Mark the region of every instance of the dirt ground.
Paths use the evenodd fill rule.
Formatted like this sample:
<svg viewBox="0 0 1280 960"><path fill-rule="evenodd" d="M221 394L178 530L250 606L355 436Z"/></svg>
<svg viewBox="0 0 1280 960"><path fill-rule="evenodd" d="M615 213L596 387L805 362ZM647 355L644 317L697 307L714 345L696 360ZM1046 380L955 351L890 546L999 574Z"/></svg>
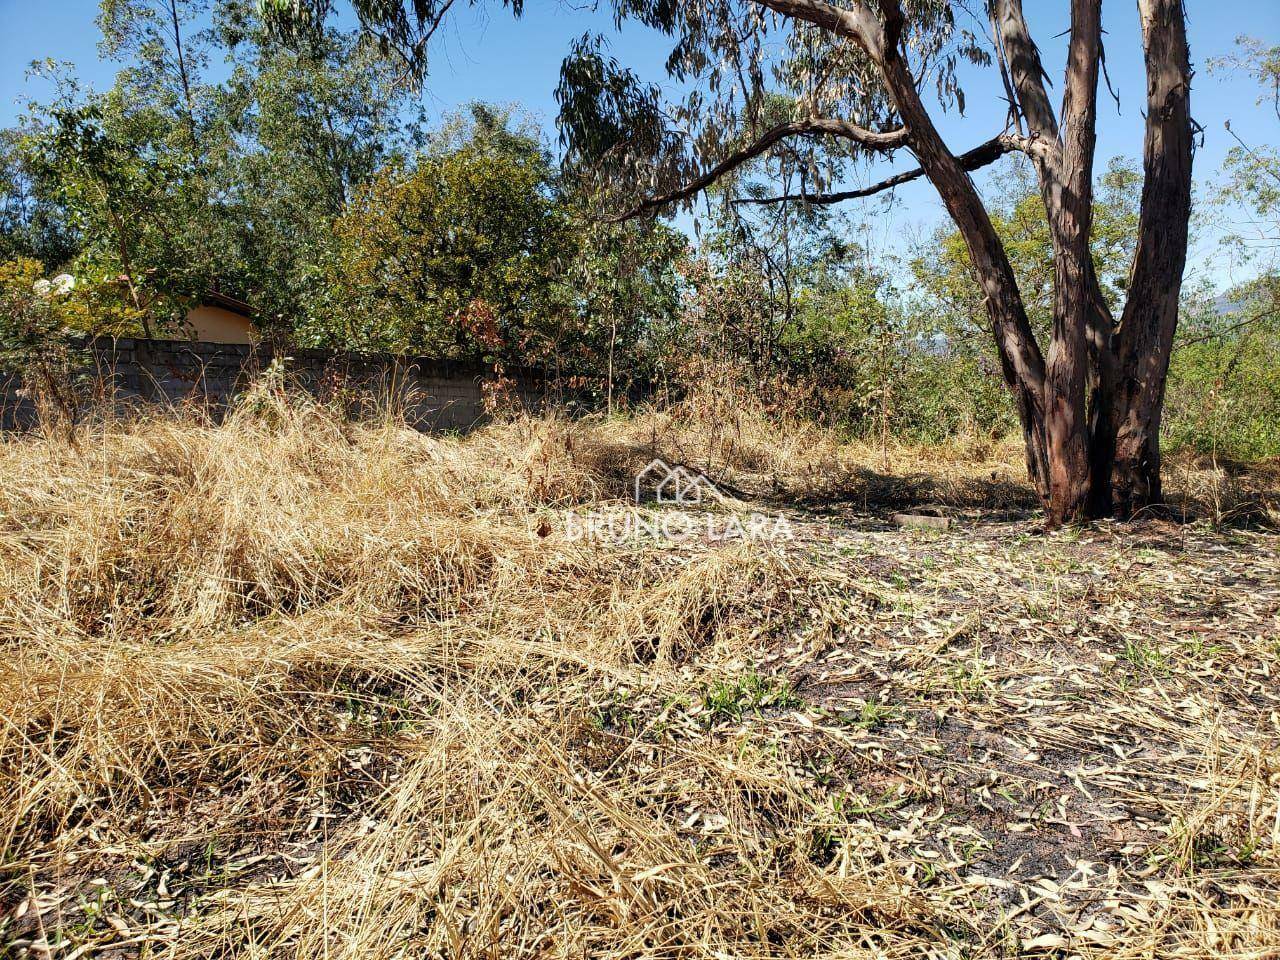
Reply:
<svg viewBox="0 0 1280 960"><path fill-rule="evenodd" d="M1280 935L1280 544L1278 535L1168 522L1105 523L1047 534L1034 519L991 521L954 511L950 529L902 529L888 515L829 505L810 512L784 511L792 537L779 549L785 565L805 568L805 589L787 595L795 620L750 655L717 668L785 688L785 706L740 690L742 716L695 703L685 716L699 736L766 741L832 804L832 833L814 840L813 861L837 875L864 870L868 859L893 867L912 887L904 898L922 897L990 925L985 950L1006 939L1023 951L1108 952L1147 943L1156 955L1176 955L1186 912ZM627 696L625 735L670 718L657 698Z"/></svg>
<svg viewBox="0 0 1280 960"><path fill-rule="evenodd" d="M796 749L862 800L890 855L911 869L936 873L940 892L988 897L1026 942L1111 944L1134 921L1155 924L1179 896L1206 897L1216 908L1280 903L1275 862L1257 859L1280 835L1276 777L1280 770L1280 542L1273 534L1217 534L1161 522L1041 534L1028 523L978 523L942 533L890 530L873 520L843 517L800 526L814 562L830 575L826 604L855 604L856 617L832 616L820 600L818 639L781 648L764 662L789 674L814 714L815 734L796 734ZM848 727L833 731L829 717Z"/></svg>

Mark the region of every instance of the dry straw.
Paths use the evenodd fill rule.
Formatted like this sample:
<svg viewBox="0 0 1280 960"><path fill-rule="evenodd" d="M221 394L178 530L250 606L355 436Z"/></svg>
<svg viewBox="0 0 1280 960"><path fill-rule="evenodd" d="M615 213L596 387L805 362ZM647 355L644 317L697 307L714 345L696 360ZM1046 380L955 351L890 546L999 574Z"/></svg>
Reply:
<svg viewBox="0 0 1280 960"><path fill-rule="evenodd" d="M512 419L459 439L421 436L387 418L354 424L302 400L263 390L219 425L182 415L97 423L70 449L57 433L5 440L0 456L0 937L14 956L347 957L958 957L1057 951L1102 956L1263 956L1280 941L1275 900L1280 811L1276 793L1275 584L1204 628L1195 670L1183 664L1176 591L1198 588L1155 560L1102 597L1062 564L1141 564L1142 548L1122 532L1090 554L1076 541L1027 540L1028 520L939 543L862 518L862 507L930 499L958 510L1024 510L1027 498L1002 447L977 459L900 446L890 461L814 428L704 397L621 420ZM560 536L566 509L623 509L631 471L655 454L699 466L761 504L846 503L845 520L791 510L801 536L788 544L571 542ZM1263 583L1274 537L1240 533L1238 578ZM1169 628L1155 631L1121 615L1132 601ZM1182 547L1195 560L1218 543L1207 533Z"/></svg>

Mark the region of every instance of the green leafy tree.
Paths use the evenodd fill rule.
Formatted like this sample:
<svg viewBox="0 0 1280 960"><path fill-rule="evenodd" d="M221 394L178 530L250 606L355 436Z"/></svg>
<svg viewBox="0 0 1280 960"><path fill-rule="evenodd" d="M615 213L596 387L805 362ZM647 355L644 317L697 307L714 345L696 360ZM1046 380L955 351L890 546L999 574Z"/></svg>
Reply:
<svg viewBox="0 0 1280 960"><path fill-rule="evenodd" d="M202 30L206 5L165 0L104 0L99 18L103 53L122 64L112 89L101 95L85 94L67 74L48 63L40 68L56 82L51 102L34 105L23 129L10 132L4 170L16 189L7 192L3 235L13 254L37 253L37 238L50 248L41 259L67 266L94 289L115 290L117 303L103 323L119 330L122 316L134 317L133 331L156 335L181 335L187 308L212 288L235 293L254 305L258 324L285 338L318 295L331 228L356 190L415 137L421 120L406 108L406 93L390 61L367 41L331 29L311 39L305 50L288 49L266 35L251 3L221 0L213 6L212 26ZM214 53L230 58L232 75L218 85L207 82L205 70Z"/></svg>
<svg viewBox="0 0 1280 960"><path fill-rule="evenodd" d="M99 50L108 59L126 64L116 79L116 88L128 92L132 98L177 119L171 134L195 160L203 153L203 134L208 121L204 116L208 90L201 84L200 76L208 61L208 36L196 26L207 12L207 5L201 0L102 0L98 22L102 37Z"/></svg>
<svg viewBox="0 0 1280 960"><path fill-rule="evenodd" d="M1213 197L1212 209L1229 212L1220 243L1236 268L1253 272L1253 277L1222 292L1209 288L1188 302L1173 358L1168 432L1174 442L1214 456L1244 460L1280 456L1280 151L1272 144L1250 142L1238 135L1227 121L1227 131L1237 141L1224 160L1222 180ZM1211 70L1242 70L1257 81L1262 91L1257 103L1270 106L1280 120L1280 46L1268 46L1255 39L1240 37L1234 54L1211 62Z"/></svg>
<svg viewBox="0 0 1280 960"><path fill-rule="evenodd" d="M700 262L692 265L693 295L690 316L701 342L691 348L697 352L713 351L721 359L746 366L755 374L813 372L813 359L822 352L812 310L802 319L801 302L812 304L820 288L837 288L850 282L863 252L847 239L854 225L828 207L742 202L764 196L781 185L800 184L812 158L812 150L763 155L741 166L712 187L707 217L695 222L700 235ZM795 106L783 96L769 97L768 109L776 118L784 118ZM803 342L814 348L807 359L794 348ZM802 320L811 326L805 335L797 329ZM833 369L827 379L834 385L839 378Z"/></svg>
<svg viewBox="0 0 1280 960"><path fill-rule="evenodd" d="M572 238L565 212L555 199L554 173L547 155L531 132L512 128L507 115L476 105L467 117L453 119L411 163L394 162L358 191L333 228L334 242L325 283L332 292L306 330L311 339L368 349L411 350L452 357L521 356L540 332L549 332L561 307L555 295L556 278L568 268Z"/></svg>
<svg viewBox="0 0 1280 960"><path fill-rule="evenodd" d="M559 307L548 314L549 324L534 331L528 357L557 370L592 376L602 383L607 409L613 410L617 388L659 377L669 353L672 331L679 317L682 282L678 268L687 255L688 242L682 233L657 223L607 224L591 218L583 212L584 203L572 195L559 198L571 218L568 241L571 249L567 265L550 294Z"/></svg>
<svg viewBox="0 0 1280 960"><path fill-rule="evenodd" d="M16 129L0 130L0 261L28 258L38 260L48 269L58 269L69 263L79 248L79 239L70 228L65 210L58 201L56 186L39 177L23 133Z"/></svg>
<svg viewBox="0 0 1280 960"><path fill-rule="evenodd" d="M387 161L408 155L420 140L423 120L413 109L395 66L369 42L333 29L313 37L303 50L292 49L269 37L250 4L231 2L218 5L213 36L233 60L232 76L217 90L214 104L240 146L214 174L216 192L228 209L239 271L233 282L242 296L254 306L259 324L286 337L324 291L323 257L335 221Z"/></svg>
<svg viewBox="0 0 1280 960"><path fill-rule="evenodd" d="M40 114L31 137L31 155L38 158L41 179L56 186L58 201L66 212L70 226L84 241L74 263L74 273L94 284L116 285L122 308L132 311L148 336L162 329L176 330L188 304L210 287L217 274L212 251L217 248L217 222L208 204L204 181L193 175L188 153L171 145L171 121L153 111L128 106L117 90L105 95L77 99L69 92Z"/></svg>
<svg viewBox="0 0 1280 960"><path fill-rule="evenodd" d="M85 93L63 72L45 64L57 91L52 103L33 106L27 125L27 153L38 164L41 180L54 186L70 227L82 242L73 266L76 274L95 286L115 284L121 311L134 315L143 333L179 333L187 307L236 268L226 207L217 191L213 173L224 167L236 145L224 117L215 110L213 87L204 80L211 43L209 32L197 27L208 10L202 0L102 0L97 22L102 34L100 53L121 65L111 89L102 94Z"/></svg>
<svg viewBox="0 0 1280 960"><path fill-rule="evenodd" d="M651 374L660 358L660 342L679 306L677 264L687 244L678 232L655 224L605 224L587 217L588 200L558 175L534 130L516 123L508 111L477 104L462 116L449 119L412 160L396 156L368 182L357 186L333 226L319 291L298 334L307 342L358 349L416 352L456 358L539 364L586 379L579 386L599 389L611 403L614 383Z"/></svg>

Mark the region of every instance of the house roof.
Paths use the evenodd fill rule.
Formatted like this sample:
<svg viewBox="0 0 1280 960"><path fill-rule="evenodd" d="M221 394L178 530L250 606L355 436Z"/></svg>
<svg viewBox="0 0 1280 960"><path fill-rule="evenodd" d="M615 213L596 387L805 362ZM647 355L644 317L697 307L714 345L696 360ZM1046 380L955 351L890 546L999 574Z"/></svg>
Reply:
<svg viewBox="0 0 1280 960"><path fill-rule="evenodd" d="M201 305L216 306L241 315L247 318L251 318L253 314L252 308L247 302L222 293L216 290L210 290L200 298Z"/></svg>

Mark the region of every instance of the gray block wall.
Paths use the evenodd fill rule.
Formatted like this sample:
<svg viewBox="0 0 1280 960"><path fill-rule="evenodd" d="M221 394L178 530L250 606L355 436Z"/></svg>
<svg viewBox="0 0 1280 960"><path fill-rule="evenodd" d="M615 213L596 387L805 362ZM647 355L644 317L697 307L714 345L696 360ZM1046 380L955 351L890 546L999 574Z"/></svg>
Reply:
<svg viewBox="0 0 1280 960"><path fill-rule="evenodd" d="M495 372L482 365L415 357L186 341L100 338L84 344L92 359L81 392L123 408L132 404L199 404L217 415L276 359L281 359L288 385L311 392L323 401L344 405L353 416L389 404L402 411L409 422L423 430L466 430L485 420L485 387L495 385ZM0 383L0 422L4 429L22 429L35 421L35 408L18 377L9 377ZM529 409L540 409L547 397L546 379L540 371L527 367L503 371L509 392Z"/></svg>

